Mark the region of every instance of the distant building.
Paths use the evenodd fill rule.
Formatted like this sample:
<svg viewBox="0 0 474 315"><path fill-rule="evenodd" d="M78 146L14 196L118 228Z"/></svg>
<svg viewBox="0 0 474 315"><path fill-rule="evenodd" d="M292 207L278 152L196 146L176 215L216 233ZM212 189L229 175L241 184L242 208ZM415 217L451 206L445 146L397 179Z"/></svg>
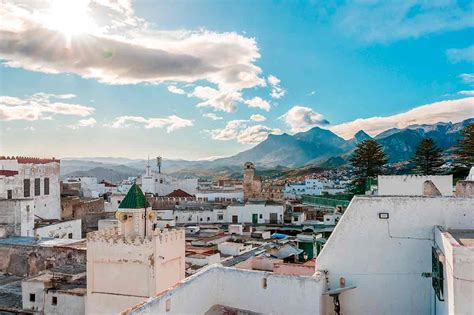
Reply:
<svg viewBox="0 0 474 315"><path fill-rule="evenodd" d="M30 211L32 211L30 202L23 200L31 200L34 210L34 214L37 218L48 219L60 219L61 212L60 199L60 183L59 179L60 173L60 161L56 159L44 159L25 157L8 157L2 156L0 159L0 210L7 209L2 204L2 200L16 200L16 205L26 212L30 206Z"/></svg>
<svg viewBox="0 0 474 315"><path fill-rule="evenodd" d="M151 169L151 165L147 165L145 172L142 176L138 177L136 182L142 189L144 193L150 193L159 196L163 196L167 195L171 193L175 190L180 189L191 195L196 194L198 187L198 179L196 178L179 179L163 173L161 173L161 170L157 172Z"/></svg>
<svg viewBox="0 0 474 315"><path fill-rule="evenodd" d="M244 175L243 184L244 200L255 199L283 200L283 192L284 184L277 181L268 180L264 182L260 176L255 176L255 167L254 163L250 162L246 162L244 165Z"/></svg>
<svg viewBox="0 0 474 315"><path fill-rule="evenodd" d="M283 217L285 210L285 206L281 204L270 201L249 201L244 204L232 204L227 207L227 222L234 224L238 223L259 224L279 224L283 223Z"/></svg>
<svg viewBox="0 0 474 315"><path fill-rule="evenodd" d="M133 185L121 203L116 215L119 222L119 229L113 228L89 233L87 237L87 314L116 314L126 308L130 307L155 294L179 282L185 275L185 241L184 230L154 230L156 216L138 185Z"/></svg>

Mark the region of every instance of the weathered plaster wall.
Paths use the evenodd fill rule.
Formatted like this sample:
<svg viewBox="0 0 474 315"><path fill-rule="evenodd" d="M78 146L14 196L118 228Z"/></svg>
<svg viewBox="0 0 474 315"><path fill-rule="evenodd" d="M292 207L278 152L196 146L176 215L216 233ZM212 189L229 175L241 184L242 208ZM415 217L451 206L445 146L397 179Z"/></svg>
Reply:
<svg viewBox="0 0 474 315"><path fill-rule="evenodd" d="M35 235L44 238L51 238L82 239L82 228L81 230L82 222L80 218L76 220L71 220L58 222L53 224L47 225L40 227L35 228Z"/></svg>
<svg viewBox="0 0 474 315"><path fill-rule="evenodd" d="M434 227L440 225L449 228L472 228L474 220L473 200L469 198L439 197L435 198L421 197L365 197L357 196L351 202L317 259L316 271L328 271L328 287L332 289L336 288L341 277L346 278L346 285L354 285L358 287L340 295L343 314L428 314L432 313L433 298L430 278L422 277L422 273L431 271L431 250L434 240ZM379 219L379 213L389 213L389 219ZM331 310L332 299L326 297L326 305Z"/></svg>
<svg viewBox="0 0 474 315"><path fill-rule="evenodd" d="M253 271L222 267L214 265L194 275L172 289L152 299L145 305L131 312L131 314L159 314L163 313L174 314L203 314L213 306L218 304L264 314L321 314L320 297L323 291L323 280L312 277L296 277L257 271ZM297 294L292 294L291 298L285 298L289 292L297 292ZM166 311L166 303L170 307Z"/></svg>
<svg viewBox="0 0 474 315"><path fill-rule="evenodd" d="M42 270L68 265L77 264L86 264L86 250L61 247L46 247L38 246L16 245L10 245L0 244L0 272L4 272L13 274L17 276L30 276L38 274Z"/></svg>

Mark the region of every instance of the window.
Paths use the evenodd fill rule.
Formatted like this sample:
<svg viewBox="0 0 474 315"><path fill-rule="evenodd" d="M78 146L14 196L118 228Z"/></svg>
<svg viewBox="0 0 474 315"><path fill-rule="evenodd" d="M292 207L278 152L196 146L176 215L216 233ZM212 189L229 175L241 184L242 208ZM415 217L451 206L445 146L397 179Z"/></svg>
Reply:
<svg viewBox="0 0 474 315"><path fill-rule="evenodd" d="M50 190L49 183L50 185L49 178L44 178L44 195L49 195L50 191L48 190Z"/></svg>
<svg viewBox="0 0 474 315"><path fill-rule="evenodd" d="M163 184L163 179L160 179L160 184Z"/></svg>
<svg viewBox="0 0 474 315"><path fill-rule="evenodd" d="M39 196L40 194L40 178L36 178L34 182L34 190L35 196Z"/></svg>
<svg viewBox="0 0 474 315"><path fill-rule="evenodd" d="M72 239L73 237L73 233L69 233L68 236L69 239Z"/></svg>
<svg viewBox="0 0 474 315"><path fill-rule="evenodd" d="M201 223L203 220L201 217L200 219Z"/></svg>
<svg viewBox="0 0 474 315"><path fill-rule="evenodd" d="M28 179L24 179L24 197L30 197L30 180Z"/></svg>
<svg viewBox="0 0 474 315"><path fill-rule="evenodd" d="M210 221L210 217L207 217L207 221L209 222Z"/></svg>
<svg viewBox="0 0 474 315"><path fill-rule="evenodd" d="M223 220L223 214L218 214L218 218L217 216L218 220Z"/></svg>
<svg viewBox="0 0 474 315"><path fill-rule="evenodd" d="M263 219L263 214L260 214L259 217L261 219Z"/></svg>
<svg viewBox="0 0 474 315"><path fill-rule="evenodd" d="M35 294L31 293L29 295L29 301L31 302L35 302Z"/></svg>
<svg viewBox="0 0 474 315"><path fill-rule="evenodd" d="M58 297L54 296L52 298L52 305L57 305L57 298Z"/></svg>
<svg viewBox="0 0 474 315"><path fill-rule="evenodd" d="M265 289L267 288L267 278L263 278L262 281L262 288Z"/></svg>
<svg viewBox="0 0 474 315"><path fill-rule="evenodd" d="M119 204L120 206L121 200L117 200L117 204Z"/></svg>
<svg viewBox="0 0 474 315"><path fill-rule="evenodd" d="M12 190L7 190L7 197L8 199L12 199Z"/></svg>

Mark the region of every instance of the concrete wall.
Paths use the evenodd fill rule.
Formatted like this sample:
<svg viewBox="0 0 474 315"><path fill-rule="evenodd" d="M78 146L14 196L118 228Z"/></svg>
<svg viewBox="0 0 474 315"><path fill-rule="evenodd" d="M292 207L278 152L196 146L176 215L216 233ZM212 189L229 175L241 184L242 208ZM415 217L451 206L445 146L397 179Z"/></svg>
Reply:
<svg viewBox="0 0 474 315"><path fill-rule="evenodd" d="M35 235L44 238L57 238L78 239L82 239L82 222L80 218L76 220L71 220L59 222L35 228Z"/></svg>
<svg viewBox="0 0 474 315"><path fill-rule="evenodd" d="M216 199L220 201L233 201L231 200L238 201L243 201L244 199L244 195L243 191L229 191L224 190L220 191L200 191L196 192L196 199L198 200L214 202Z"/></svg>
<svg viewBox="0 0 474 315"><path fill-rule="evenodd" d="M324 280L311 277L295 277L262 272L212 266L188 278L184 282L172 289L163 293L152 299L142 306L128 312L130 314L203 314L213 306L218 304L263 314L318 314L322 312L320 301L320 297L323 291ZM289 292L297 292L297 294L291 294L291 298L287 298Z"/></svg>
<svg viewBox="0 0 474 315"><path fill-rule="evenodd" d="M421 197L365 197L357 196L352 201L325 245L316 262L316 270L322 272L327 271L329 289L337 288L341 276L345 278L347 285L354 285L358 287L340 295L342 314L431 314L433 302L431 279L421 276L422 273L431 272L431 250L434 239L434 227L440 225L450 228L472 228L474 216L472 199L466 198L442 197L435 198ZM389 213L389 219L379 219L379 213ZM332 306L332 299L326 298L327 307Z"/></svg>
<svg viewBox="0 0 474 315"><path fill-rule="evenodd" d="M433 176L413 175L391 175L389 176L378 176L378 195L383 196L423 196L423 185L425 181L429 180L434 183L443 196L453 196L453 179L452 175Z"/></svg>

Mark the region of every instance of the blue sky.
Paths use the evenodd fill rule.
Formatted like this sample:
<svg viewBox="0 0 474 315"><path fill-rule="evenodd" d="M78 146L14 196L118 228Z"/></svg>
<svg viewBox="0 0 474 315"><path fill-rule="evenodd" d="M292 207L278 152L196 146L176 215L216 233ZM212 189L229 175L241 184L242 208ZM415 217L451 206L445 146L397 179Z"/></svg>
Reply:
<svg viewBox="0 0 474 315"><path fill-rule="evenodd" d="M2 154L67 157L98 156L146 157L159 154L165 157L191 159L230 155L251 147L271 133L294 133L318 126L330 129L347 139L361 128L373 135L389 128L440 121L458 121L474 116L474 22L472 1L373 1L331 2L307 1L123 1L120 6L113 1L85 2L72 8L47 0L34 2L13 1L0 10L0 40L0 145Z"/></svg>

